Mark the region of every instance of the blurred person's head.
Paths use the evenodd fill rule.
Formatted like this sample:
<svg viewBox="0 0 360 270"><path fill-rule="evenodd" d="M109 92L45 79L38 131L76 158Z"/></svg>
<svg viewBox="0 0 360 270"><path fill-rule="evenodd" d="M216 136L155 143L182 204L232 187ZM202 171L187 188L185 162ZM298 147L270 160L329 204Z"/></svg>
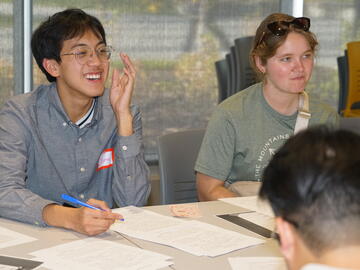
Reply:
<svg viewBox="0 0 360 270"><path fill-rule="evenodd" d="M307 58L312 61L305 61L303 65L305 69L305 85L311 76L315 51L318 43L314 34L309 30L310 26L310 19L302 17L298 18L285 14L279 13L274 13L265 18L260 24L257 29L250 54L250 62L259 79L267 83L272 69L275 65L269 66L269 60L278 60L278 62L288 62L283 65L277 65L277 67L288 67L287 73L289 73L291 69L298 68L289 65L289 56ZM303 73L296 71L295 77ZM305 44L299 47L299 41ZM296 64L293 60L291 64ZM294 75L289 75L290 77L294 77Z"/></svg>
<svg viewBox="0 0 360 270"><path fill-rule="evenodd" d="M308 263L316 263L352 269L360 269L360 136L345 130L331 130L325 127L313 127L299 133L291 138L279 149L270 162L264 172L262 186L259 194L261 198L269 202L275 214L277 230L280 238L281 250L291 270L296 270Z"/></svg>

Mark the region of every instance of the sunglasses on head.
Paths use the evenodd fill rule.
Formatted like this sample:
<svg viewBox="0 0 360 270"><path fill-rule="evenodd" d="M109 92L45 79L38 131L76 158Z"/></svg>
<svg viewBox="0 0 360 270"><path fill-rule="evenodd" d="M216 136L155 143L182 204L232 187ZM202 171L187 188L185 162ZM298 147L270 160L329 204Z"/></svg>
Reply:
<svg viewBox="0 0 360 270"><path fill-rule="evenodd" d="M310 27L310 19L306 17L300 17L290 21L276 21L271 23L267 25L267 27L273 34L277 36L281 36L285 34L288 30L291 24L295 28L300 29L304 31L308 31Z"/></svg>
<svg viewBox="0 0 360 270"><path fill-rule="evenodd" d="M310 19L306 17L300 17L290 21L276 21L268 24L267 27L272 34L276 36L282 36L286 34L289 30L289 29L292 24L294 28L302 30L306 32L309 31L310 25ZM263 41L264 37L267 33L264 31L257 45L258 46Z"/></svg>

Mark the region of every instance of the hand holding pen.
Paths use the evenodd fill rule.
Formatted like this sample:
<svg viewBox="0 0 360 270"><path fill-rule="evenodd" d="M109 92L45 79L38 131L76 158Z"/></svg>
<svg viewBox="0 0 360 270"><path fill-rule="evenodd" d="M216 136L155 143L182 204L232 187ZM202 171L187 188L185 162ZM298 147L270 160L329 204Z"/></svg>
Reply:
<svg viewBox="0 0 360 270"><path fill-rule="evenodd" d="M71 196L66 194L62 194L61 196L65 201L78 205L92 209L97 210L104 211L108 211L99 207L96 207L87 203L81 201ZM123 218L119 218L120 221L124 221L124 219Z"/></svg>
<svg viewBox="0 0 360 270"><path fill-rule="evenodd" d="M100 234L106 232L115 221L123 219L121 215L117 213L112 213L111 210L104 201L94 199L90 199L85 203L90 206L82 207L78 208L66 207L56 204L50 204L43 208L43 216L44 220L48 225L52 226L61 227L73 230L80 233L91 236ZM75 203L79 206L81 204ZM90 208L92 207L97 209Z"/></svg>

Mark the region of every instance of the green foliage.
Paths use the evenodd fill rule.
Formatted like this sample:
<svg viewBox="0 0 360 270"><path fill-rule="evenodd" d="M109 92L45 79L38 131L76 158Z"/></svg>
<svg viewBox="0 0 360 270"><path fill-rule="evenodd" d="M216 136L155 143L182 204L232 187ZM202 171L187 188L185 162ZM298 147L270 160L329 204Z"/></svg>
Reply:
<svg viewBox="0 0 360 270"><path fill-rule="evenodd" d="M206 120L212 112L217 101L217 87L214 63L219 58L217 45L213 37L209 35L204 35L201 40L202 46L196 53L185 53L179 59L162 61L143 61L135 62L137 69L137 77L136 88L134 94L135 103L139 104L144 112L147 112L145 121L143 121L143 127L145 138L154 138L161 134L188 128L197 127L204 127ZM156 140L148 140L147 147L152 148L156 146Z"/></svg>
<svg viewBox="0 0 360 270"><path fill-rule="evenodd" d="M216 100L217 94L217 87L214 63L219 57L217 45L213 37L210 34L201 36L201 44L203 44L203 49L196 52L182 55L177 64L175 70L175 74L184 90L184 96L191 101L200 103L193 106L199 106L203 99L211 95L210 100ZM200 106L204 110L203 112L206 116L209 106Z"/></svg>

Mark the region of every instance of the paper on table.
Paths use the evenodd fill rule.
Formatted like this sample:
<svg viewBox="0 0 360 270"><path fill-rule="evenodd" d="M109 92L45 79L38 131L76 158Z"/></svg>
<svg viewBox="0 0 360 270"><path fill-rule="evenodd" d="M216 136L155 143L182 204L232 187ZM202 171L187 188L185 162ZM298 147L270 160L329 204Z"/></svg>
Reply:
<svg viewBox="0 0 360 270"><path fill-rule="evenodd" d="M117 223L113 224L111 229L130 236L174 247L198 256L217 256L239 249L264 243L263 240L220 228L220 227L197 221L183 221L173 217L169 217L154 213L150 211L138 208L135 212L133 207L127 207L113 210L113 212L119 212L124 216L125 222ZM134 225L135 221L139 224Z"/></svg>
<svg viewBox="0 0 360 270"><path fill-rule="evenodd" d="M269 204L263 201L258 200L258 196L251 196L247 197L240 197L226 198L218 199L225 202L231 204L244 208L264 214L269 216L274 217L273 211L272 210Z"/></svg>
<svg viewBox="0 0 360 270"><path fill-rule="evenodd" d="M148 233L154 231L173 226L188 222L177 218L165 216L140 208L133 206L129 206L127 207L113 209L112 212L119 213L123 216L125 221L121 222L117 222L112 225L111 229L126 234L139 238L147 240Z"/></svg>
<svg viewBox="0 0 360 270"><path fill-rule="evenodd" d="M80 269L93 270L103 269L112 270L118 269L135 270L135 269L148 270L157 269L166 267L172 264L169 260L173 258L161 254L105 240L94 238L87 238L82 240L79 240L49 248L36 251L30 254L44 261L44 265L43 266L54 270L73 269L82 270Z"/></svg>
<svg viewBox="0 0 360 270"><path fill-rule="evenodd" d="M252 212L250 213L242 213L238 214L238 216L262 227L267 229L271 231L273 231L275 227L275 220L274 218L264 214L256 212Z"/></svg>
<svg viewBox="0 0 360 270"><path fill-rule="evenodd" d="M230 257L228 259L232 269L235 270L265 270L263 269L270 270L285 270L287 269L286 264L283 258L281 257Z"/></svg>
<svg viewBox="0 0 360 270"><path fill-rule="evenodd" d="M180 225L167 228L152 233L153 237L152 239L160 243L166 244L198 256L208 256L212 257L228 253L240 249L264 243L264 241L257 238L250 237L233 231L223 229L217 226L197 221L190 221Z"/></svg>
<svg viewBox="0 0 360 270"><path fill-rule="evenodd" d="M30 242L37 240L37 239L8 229L3 227L0 227L0 248L4 248L8 247L22 244Z"/></svg>

